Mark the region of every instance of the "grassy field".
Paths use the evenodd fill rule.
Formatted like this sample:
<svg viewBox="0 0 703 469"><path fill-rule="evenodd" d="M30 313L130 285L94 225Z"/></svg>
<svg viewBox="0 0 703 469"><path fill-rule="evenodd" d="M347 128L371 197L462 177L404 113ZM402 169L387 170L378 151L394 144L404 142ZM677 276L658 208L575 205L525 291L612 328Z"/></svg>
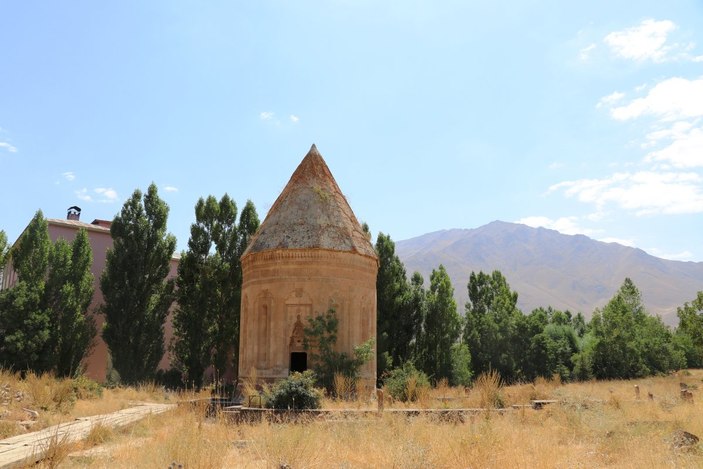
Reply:
<svg viewBox="0 0 703 469"><path fill-rule="evenodd" d="M182 406L172 412L147 419L120 431L98 426L83 444L64 448L58 443L55 459L44 463L45 467L94 468L166 468L173 463L188 468L250 467L255 468L307 467L338 468L374 467L393 468L461 467L474 468L582 468L603 467L628 468L703 468L703 448L700 443L684 449L677 447L677 432L683 430L703 437L703 407L698 388L703 387L703 372L695 370L669 376L630 381L592 382L568 384L544 381L496 389L475 388L468 390L445 387L433 389L412 405L419 407L477 407L486 402L487 396L498 391L504 406L529 403L530 399L554 399L560 401L538 411L527 409L510 410L503 414L481 413L468 417L461 423L440 422L436 418L389 415L360 419L350 418L295 424L267 423L229 424L224 417L206 418L203 407ZM49 420L117 410L136 400L176 399L151 386L136 390L104 390L101 398L77 399L69 411L45 411ZM325 401L325 407L375 408L375 402L360 400L353 402ZM681 400L679 390L681 381L693 389L694 403ZM386 408L408 407L403 403L387 403ZM641 396L636 400L634 384L639 384Z"/></svg>

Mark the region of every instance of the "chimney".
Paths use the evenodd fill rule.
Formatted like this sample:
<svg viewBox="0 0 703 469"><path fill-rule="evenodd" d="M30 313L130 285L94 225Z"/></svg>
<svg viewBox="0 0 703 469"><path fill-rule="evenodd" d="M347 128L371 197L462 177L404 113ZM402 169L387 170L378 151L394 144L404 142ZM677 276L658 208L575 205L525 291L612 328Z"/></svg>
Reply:
<svg viewBox="0 0 703 469"><path fill-rule="evenodd" d="M72 220L79 221L80 219L81 208L77 206L72 206L68 208L67 215L67 220Z"/></svg>

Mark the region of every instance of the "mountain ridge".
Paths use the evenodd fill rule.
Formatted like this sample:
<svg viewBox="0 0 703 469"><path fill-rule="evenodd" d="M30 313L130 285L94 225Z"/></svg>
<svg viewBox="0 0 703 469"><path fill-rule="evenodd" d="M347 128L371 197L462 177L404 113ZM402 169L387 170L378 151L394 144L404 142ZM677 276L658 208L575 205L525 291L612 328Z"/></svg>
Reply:
<svg viewBox="0 0 703 469"><path fill-rule="evenodd" d="M652 314L660 314L667 324L677 323L676 308L694 299L698 290L703 290L703 262L663 260L640 249L626 246L613 242L598 241L581 234L567 235L548 228L535 228L520 224L497 220L479 227L470 229L460 228L441 230L396 242L396 252L405 265L408 274L418 270L427 279L432 269L443 263L455 287L455 295L461 310L468 298L466 286L471 272L500 270L506 277L512 289L518 292L518 306L526 313L539 306L581 312L589 318L595 309L603 307L615 293L626 277L630 277L640 290L646 308Z"/></svg>

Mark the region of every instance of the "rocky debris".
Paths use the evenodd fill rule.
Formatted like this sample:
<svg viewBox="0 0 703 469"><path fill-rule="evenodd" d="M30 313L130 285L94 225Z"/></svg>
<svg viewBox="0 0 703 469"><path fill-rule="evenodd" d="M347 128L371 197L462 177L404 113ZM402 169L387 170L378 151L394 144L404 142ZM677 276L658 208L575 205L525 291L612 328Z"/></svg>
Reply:
<svg viewBox="0 0 703 469"><path fill-rule="evenodd" d="M672 433L671 438L671 442L672 446L676 449L686 449L691 448L695 446L699 443L699 437L689 432L682 430L677 430Z"/></svg>
<svg viewBox="0 0 703 469"><path fill-rule="evenodd" d="M680 392L681 399L686 402L693 403L693 394L690 390L686 389L681 389Z"/></svg>
<svg viewBox="0 0 703 469"><path fill-rule="evenodd" d="M34 420L26 420L18 422L18 425L22 427L25 430L30 430L37 422Z"/></svg>
<svg viewBox="0 0 703 469"><path fill-rule="evenodd" d="M30 416L31 420L37 420L39 416L39 414L37 411L30 409L26 408L22 408L22 410L26 412Z"/></svg>

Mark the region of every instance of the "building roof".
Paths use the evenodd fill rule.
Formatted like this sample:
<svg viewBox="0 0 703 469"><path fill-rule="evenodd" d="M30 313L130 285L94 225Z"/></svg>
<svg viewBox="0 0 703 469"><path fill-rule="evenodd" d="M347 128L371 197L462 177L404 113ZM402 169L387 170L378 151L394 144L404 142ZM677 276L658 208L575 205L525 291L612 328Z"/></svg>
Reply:
<svg viewBox="0 0 703 469"><path fill-rule="evenodd" d="M48 224L61 226L72 227L77 230L83 228L89 231L105 232L109 234L110 230L109 226L104 225L105 221L101 220L96 220L92 223L86 223L78 220L58 219L47 219ZM98 222L102 224L96 223Z"/></svg>
<svg viewBox="0 0 703 469"><path fill-rule="evenodd" d="M376 258L374 249L369 239L359 223L316 146L312 145L310 150L293 174L252 239L243 257L253 253L278 249L322 249L353 252Z"/></svg>

